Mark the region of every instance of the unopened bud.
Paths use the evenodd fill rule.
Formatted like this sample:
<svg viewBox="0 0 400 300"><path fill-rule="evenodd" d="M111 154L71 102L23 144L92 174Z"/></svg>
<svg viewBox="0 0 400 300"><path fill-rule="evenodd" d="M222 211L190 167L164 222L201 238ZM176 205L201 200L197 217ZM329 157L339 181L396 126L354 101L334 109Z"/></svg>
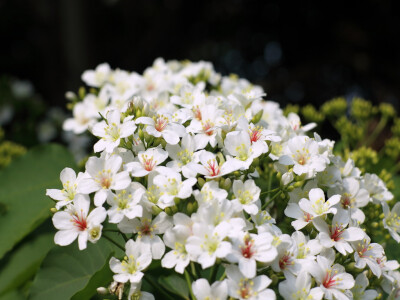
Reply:
<svg viewBox="0 0 400 300"><path fill-rule="evenodd" d="M222 184L222 188L226 190L227 191L229 191L232 185L232 180L230 178L226 178L224 181L223 186Z"/></svg>
<svg viewBox="0 0 400 300"><path fill-rule="evenodd" d="M205 181L203 178L199 177L197 181L201 189L203 187L206 182Z"/></svg>
<svg viewBox="0 0 400 300"><path fill-rule="evenodd" d="M85 87L80 87L78 91L79 98L82 100L85 97L86 93Z"/></svg>
<svg viewBox="0 0 400 300"><path fill-rule="evenodd" d="M166 209L165 207L165 212L167 215L172 216L173 215L173 211L172 211L171 207L167 207Z"/></svg>
<svg viewBox="0 0 400 300"><path fill-rule="evenodd" d="M53 207L53 208L50 209L50 210L53 214L59 211L57 209Z"/></svg>
<svg viewBox="0 0 400 300"><path fill-rule="evenodd" d="M162 211L158 206L154 205L152 207L152 214L156 216Z"/></svg>
<svg viewBox="0 0 400 300"><path fill-rule="evenodd" d="M251 122L254 124L258 123L261 119L263 115L263 110L261 110L252 118Z"/></svg>
<svg viewBox="0 0 400 300"><path fill-rule="evenodd" d="M174 214L178 212L178 207L174 205L174 206L171 207L171 209L173 213Z"/></svg>
<svg viewBox="0 0 400 300"><path fill-rule="evenodd" d="M188 214L191 215L194 211L194 206L192 202L189 202L187 205L186 209Z"/></svg>
<svg viewBox="0 0 400 300"><path fill-rule="evenodd" d="M101 295L107 295L109 292L107 288L103 287L98 287L97 289L97 293Z"/></svg>

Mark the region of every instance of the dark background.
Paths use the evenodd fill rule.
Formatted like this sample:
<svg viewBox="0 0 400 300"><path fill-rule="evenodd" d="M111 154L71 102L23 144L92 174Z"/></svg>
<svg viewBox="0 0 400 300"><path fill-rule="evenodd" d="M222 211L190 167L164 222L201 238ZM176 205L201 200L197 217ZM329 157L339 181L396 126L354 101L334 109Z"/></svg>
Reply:
<svg viewBox="0 0 400 300"><path fill-rule="evenodd" d="M359 95L375 102L389 101L399 109L400 89L400 20L394 2L383 0L348 1L344 4L334 1L243 1L237 0L203 1L168 0L162 1L90 0L0 0L0 73L30 80L49 105L65 106L64 92L68 90L76 91L81 84L80 75L85 69L92 68L103 62L109 62L112 67L141 72L157 58L174 59L207 60L213 62L216 69L224 74L235 73L252 81L263 85L268 94L267 98L284 103L321 103L333 97Z"/></svg>

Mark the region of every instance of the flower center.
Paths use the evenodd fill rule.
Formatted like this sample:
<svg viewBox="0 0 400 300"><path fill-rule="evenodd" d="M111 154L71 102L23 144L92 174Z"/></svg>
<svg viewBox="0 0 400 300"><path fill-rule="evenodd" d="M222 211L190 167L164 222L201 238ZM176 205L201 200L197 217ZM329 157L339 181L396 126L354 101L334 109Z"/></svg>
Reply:
<svg viewBox="0 0 400 300"><path fill-rule="evenodd" d="M112 141L117 141L120 137L120 129L117 124L113 123L112 124L108 126L104 129L107 136L111 137Z"/></svg>
<svg viewBox="0 0 400 300"><path fill-rule="evenodd" d="M336 225L333 229L333 231L331 228L331 238L333 241L337 241L341 239L341 236L344 230L343 226L339 225Z"/></svg>
<svg viewBox="0 0 400 300"><path fill-rule="evenodd" d="M332 270L328 270L325 276L323 283L322 283L325 288L330 288L336 285L336 281L338 280L334 279L334 278L336 274L335 273L332 277Z"/></svg>
<svg viewBox="0 0 400 300"><path fill-rule="evenodd" d="M156 164L156 161L153 161L153 156L149 157L147 155L143 154L142 157L143 163L143 168L147 171L152 171Z"/></svg>
<svg viewBox="0 0 400 300"><path fill-rule="evenodd" d="M208 120L203 123L202 122L203 130L208 136L209 136L213 135L214 131L213 129L214 125L210 120Z"/></svg>
<svg viewBox="0 0 400 300"><path fill-rule="evenodd" d="M220 168L216 160L214 159L207 161L207 166L205 167L209 173L209 176L216 176L220 174Z"/></svg>
<svg viewBox="0 0 400 300"><path fill-rule="evenodd" d="M112 179L111 170L101 170L96 177L96 182L98 182L104 190L105 189L109 189L111 185L112 181Z"/></svg>
<svg viewBox="0 0 400 300"><path fill-rule="evenodd" d="M71 217L73 218L72 221L74 222L74 226L75 226L81 231L82 231L86 230L87 226L87 222L86 217L81 209L80 215L77 213L76 213Z"/></svg>
<svg viewBox="0 0 400 300"><path fill-rule="evenodd" d="M250 132L250 137L251 143L253 143L259 140L262 136L262 128L259 126L252 128Z"/></svg>
<svg viewBox="0 0 400 300"><path fill-rule="evenodd" d="M287 251L281 258L279 261L279 266L281 270L285 270L289 265L293 265L294 263L291 256Z"/></svg>
<svg viewBox="0 0 400 300"><path fill-rule="evenodd" d="M252 287L254 286L254 282L250 279L246 279L242 278L239 283L239 289L237 292L238 295L243 299L247 299L251 297L254 294L255 297L257 293L256 292L252 294Z"/></svg>
<svg viewBox="0 0 400 300"><path fill-rule="evenodd" d="M165 117L159 114L155 122L155 126L154 126L157 131L162 132L168 124L168 118Z"/></svg>
<svg viewBox="0 0 400 300"><path fill-rule="evenodd" d="M254 240L249 237L251 236L246 235L245 240L244 238L245 245L241 247L241 250L243 257L247 258L251 258L253 256L254 252L253 250L252 252L252 247L254 244Z"/></svg>
<svg viewBox="0 0 400 300"><path fill-rule="evenodd" d="M130 255L129 257L124 256L124 261L121 263L123 271L129 273L129 274L133 274L136 273L137 269L137 265L134 257L132 256L134 255Z"/></svg>

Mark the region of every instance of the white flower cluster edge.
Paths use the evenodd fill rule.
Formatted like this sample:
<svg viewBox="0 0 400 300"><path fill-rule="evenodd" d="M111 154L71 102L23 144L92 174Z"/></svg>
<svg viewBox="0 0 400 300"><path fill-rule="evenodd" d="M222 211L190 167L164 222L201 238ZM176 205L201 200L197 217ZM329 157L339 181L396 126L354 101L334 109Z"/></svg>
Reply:
<svg viewBox="0 0 400 300"><path fill-rule="evenodd" d="M262 100L265 94L262 88L233 76L225 77L215 72L210 62L181 62L158 59L142 75L117 69L113 70L106 63L83 73L82 80L90 87L96 88L98 93L90 93L73 107L73 117L65 121L64 130L79 134L88 130L99 139L94 146L95 155L88 159L83 174L66 167L60 174L63 189L48 189L46 194L56 201L56 212L52 219L56 229L55 243L64 247L78 239L79 250L85 249L88 241L94 243L101 239L104 222L116 224L121 232L132 237L125 244L126 255L122 260L112 257L110 263L114 282L130 284L130 296L135 295L142 299L155 299L150 293L139 291L146 269L153 260L161 260L161 266L183 274L193 262L204 270L218 264L224 268L224 275L214 282L199 277L190 287L196 299L276 299L274 290L268 288L275 279L276 290L285 299L375 299L378 295L376 290L368 289L370 279L379 280L381 288L394 299L400 299L400 274L397 261L388 261L382 246L372 242L362 225L367 221L362 209L370 203L381 204L385 215L384 224L394 239L400 242L400 203L391 210L386 203L394 197L375 174L362 174L352 160L344 161L332 153L333 141L321 138L317 133L306 135L316 124L302 125L298 116L292 113L286 118L276 102ZM290 219L284 233L275 219ZM352 263L357 277L345 271Z"/></svg>

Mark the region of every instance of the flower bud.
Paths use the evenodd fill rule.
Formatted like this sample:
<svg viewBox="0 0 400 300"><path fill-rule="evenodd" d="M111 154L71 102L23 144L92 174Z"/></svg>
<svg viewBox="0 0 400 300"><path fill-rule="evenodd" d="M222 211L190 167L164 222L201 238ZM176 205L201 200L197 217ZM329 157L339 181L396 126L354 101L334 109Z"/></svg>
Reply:
<svg viewBox="0 0 400 300"><path fill-rule="evenodd" d="M86 94L85 86L84 88L83 86L79 88L78 93L80 99L83 100L85 98Z"/></svg>
<svg viewBox="0 0 400 300"><path fill-rule="evenodd" d="M158 207L159 206L153 205L152 208L152 214L156 216L163 210Z"/></svg>
<svg viewBox="0 0 400 300"><path fill-rule="evenodd" d="M263 112L265 111L261 110L255 115L254 115L251 121L253 124L257 124L261 119L263 115Z"/></svg>
<svg viewBox="0 0 400 300"><path fill-rule="evenodd" d="M200 177L199 177L197 181L200 187L201 189L205 183L206 183L204 179Z"/></svg>
<svg viewBox="0 0 400 300"><path fill-rule="evenodd" d="M109 292L107 288L103 287L99 287L96 289L98 294L101 295L107 295Z"/></svg>

